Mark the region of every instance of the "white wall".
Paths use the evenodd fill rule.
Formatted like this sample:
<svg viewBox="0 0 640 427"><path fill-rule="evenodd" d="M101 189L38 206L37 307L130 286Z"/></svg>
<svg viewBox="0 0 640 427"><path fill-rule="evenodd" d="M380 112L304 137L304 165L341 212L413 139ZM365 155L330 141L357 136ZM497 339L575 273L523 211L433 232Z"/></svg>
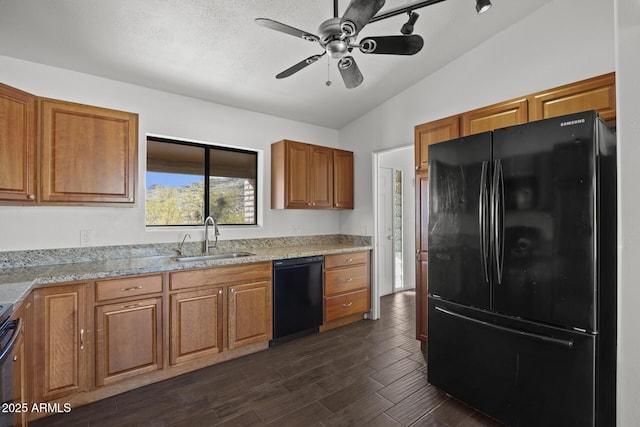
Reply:
<svg viewBox="0 0 640 427"><path fill-rule="evenodd" d="M221 239L262 237L292 235L295 225L303 235L338 233L339 229L339 211L287 211L270 209L270 143L286 138L334 147L338 147L338 131L247 111L137 86L6 57L0 55L0 82L40 96L139 113L139 181L135 208L103 207L0 207L0 251L70 247L80 246L80 229L93 229L93 246L177 241L187 231L196 239L202 239L200 228L145 231L144 199L145 137L146 133L262 150L263 170L259 191L263 228L221 228Z"/></svg>
<svg viewBox="0 0 640 427"><path fill-rule="evenodd" d="M613 0L555 0L451 63L429 77L391 99L340 130L340 143L342 147L355 152L356 199L354 211L341 213L341 231L345 233L362 233L373 228L373 212L371 182L366 177L372 176L371 152L414 143L413 129L416 125L502 101L613 71L615 66Z"/></svg>
<svg viewBox="0 0 640 427"><path fill-rule="evenodd" d="M640 288L638 284L638 261L640 257L640 198L638 194L638 182L640 178L640 98L640 55L638 55L638 45L640 41L640 3L636 0L616 0L616 60L618 163L619 248L618 339L618 397L617 402L618 426L640 426L640 396L638 392L640 385L640 334L638 330L640 323Z"/></svg>

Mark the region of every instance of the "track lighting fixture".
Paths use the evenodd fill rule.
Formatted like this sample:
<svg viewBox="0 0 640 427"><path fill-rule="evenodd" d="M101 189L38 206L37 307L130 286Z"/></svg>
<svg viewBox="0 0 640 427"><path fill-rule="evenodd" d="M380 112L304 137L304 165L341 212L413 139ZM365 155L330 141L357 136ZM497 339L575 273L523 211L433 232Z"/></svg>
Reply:
<svg viewBox="0 0 640 427"><path fill-rule="evenodd" d="M414 25L419 17L419 16L420 15L413 11L408 11L409 18L407 22L403 25L401 29L401 33L405 35L409 35L413 33L414 29Z"/></svg>
<svg viewBox="0 0 640 427"><path fill-rule="evenodd" d="M480 14L486 12L492 5L490 0L476 0L476 10L478 14Z"/></svg>

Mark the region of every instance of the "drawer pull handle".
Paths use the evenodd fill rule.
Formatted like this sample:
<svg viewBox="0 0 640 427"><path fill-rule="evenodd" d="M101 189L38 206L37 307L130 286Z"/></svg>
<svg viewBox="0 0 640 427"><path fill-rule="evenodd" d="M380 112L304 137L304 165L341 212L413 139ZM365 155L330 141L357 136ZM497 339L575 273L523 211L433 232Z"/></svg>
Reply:
<svg viewBox="0 0 640 427"><path fill-rule="evenodd" d="M353 262L353 259L351 258L347 258L349 259L345 259L345 262L349 262L347 263Z"/></svg>
<svg viewBox="0 0 640 427"><path fill-rule="evenodd" d="M353 280L353 278L349 278L344 280L346 281L344 282L352 282Z"/></svg>
<svg viewBox="0 0 640 427"><path fill-rule="evenodd" d="M136 286L138 287L122 288L121 287L121 291L125 292L130 291L138 290L143 288L143 286Z"/></svg>
<svg viewBox="0 0 640 427"><path fill-rule="evenodd" d="M80 349L83 350L84 348L84 329L81 329L80 332Z"/></svg>
<svg viewBox="0 0 640 427"><path fill-rule="evenodd" d="M141 305L141 303L136 303L138 304L134 304L121 306L122 309L127 309L140 307Z"/></svg>
<svg viewBox="0 0 640 427"><path fill-rule="evenodd" d="M342 306L346 308L347 307L351 307L353 303L351 302L347 303L342 304Z"/></svg>

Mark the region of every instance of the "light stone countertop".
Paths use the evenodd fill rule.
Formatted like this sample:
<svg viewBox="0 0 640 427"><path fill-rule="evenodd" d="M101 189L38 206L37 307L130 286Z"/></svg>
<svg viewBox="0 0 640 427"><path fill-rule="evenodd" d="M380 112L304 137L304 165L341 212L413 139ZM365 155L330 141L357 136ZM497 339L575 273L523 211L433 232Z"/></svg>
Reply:
<svg viewBox="0 0 640 427"><path fill-rule="evenodd" d="M65 282L91 280L139 274L151 273L228 265L251 263L309 256L337 254L371 250L372 246L360 243L342 242L266 248L260 248L250 247L245 250L256 255L224 259L182 262L175 261L172 256L160 256L138 257L115 259L107 259L99 261L77 262L30 266L0 269L0 303L17 305L35 288ZM216 250L210 253L215 254Z"/></svg>

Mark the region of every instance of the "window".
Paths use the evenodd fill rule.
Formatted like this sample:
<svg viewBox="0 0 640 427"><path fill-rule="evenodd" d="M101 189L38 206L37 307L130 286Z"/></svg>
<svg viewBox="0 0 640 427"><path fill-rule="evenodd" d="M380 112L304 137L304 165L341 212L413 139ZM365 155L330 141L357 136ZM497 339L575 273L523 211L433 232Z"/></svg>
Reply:
<svg viewBox="0 0 640 427"><path fill-rule="evenodd" d="M203 144L189 143L148 136L147 143L146 199L146 226L201 225L207 216L213 216L219 225L257 225L257 152Z"/></svg>

